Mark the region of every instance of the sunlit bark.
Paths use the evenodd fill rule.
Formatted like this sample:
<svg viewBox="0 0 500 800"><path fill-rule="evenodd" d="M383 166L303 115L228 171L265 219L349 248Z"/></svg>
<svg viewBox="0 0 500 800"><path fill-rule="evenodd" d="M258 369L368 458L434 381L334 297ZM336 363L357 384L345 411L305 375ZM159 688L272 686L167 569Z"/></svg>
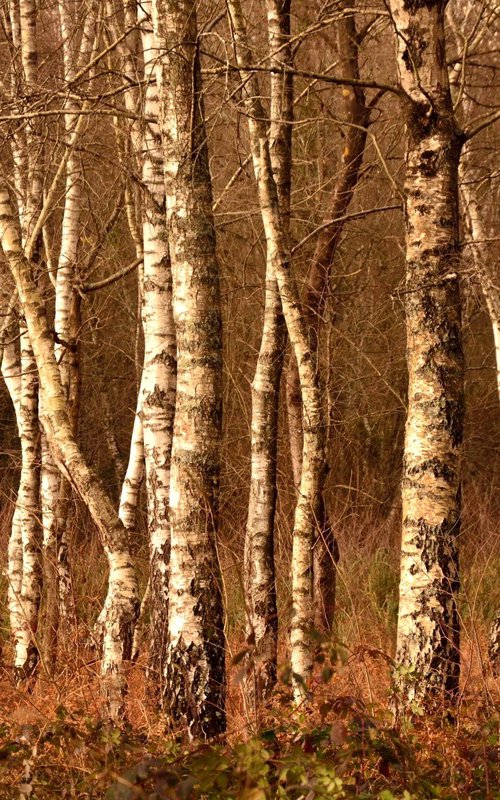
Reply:
<svg viewBox="0 0 500 800"><path fill-rule="evenodd" d="M170 539L169 516L170 465L175 404L176 380L176 346L172 305L172 280L167 237L163 161L159 123L149 121L144 123L142 150L142 174L144 190L142 206L144 261L142 292L142 321L144 336L144 362L141 386L141 415L143 432L150 554L150 599L151 609L150 670L156 687L162 692L163 671L167 634L169 589L168 584ZM159 119L159 97L156 79L157 59L151 16L151 2L141 5L141 28L146 86L143 115L149 120Z"/></svg>
<svg viewBox="0 0 500 800"><path fill-rule="evenodd" d="M301 481L294 522L292 562L292 580L293 612L291 634L291 655L295 695L298 700L304 696L306 684L312 672L313 652L310 635L314 614L312 587L312 551L316 533L321 494L326 471L325 448L325 421L315 355L309 345L305 323L300 309L298 291L290 271L290 257L279 209L278 193L272 167L268 137L256 74L251 71L252 55L248 45L244 20L239 0L228 0L228 6L233 32L240 74L243 79L243 95L248 121L254 168L269 260L277 280L283 312L293 352L298 364L303 408L303 424L304 434Z"/></svg>
<svg viewBox="0 0 500 800"><path fill-rule="evenodd" d="M32 266L22 252L21 234L8 193L4 188L0 190L0 242L15 281L27 327L39 376L42 404L41 419L50 449L58 465L85 503L98 530L107 556L110 574L104 616L103 648L101 666L103 689L111 716L116 717L121 713L123 688L123 662L130 657L134 627L139 608L137 583L129 549L128 535L96 475L87 465L75 440L67 402L53 348L52 337L45 312L44 304L34 280Z"/></svg>
<svg viewBox="0 0 500 800"><path fill-rule="evenodd" d="M277 282L271 259L267 258L266 267L264 316L261 343L252 388L252 421L250 490L244 554L245 597L247 608L247 641L251 646L250 667L246 687L248 702L256 704L269 693L276 681L278 620L277 613L274 556L274 528L277 490L276 479L279 391L286 339L286 332ZM291 123L293 112L293 95L291 78L289 74L274 72L271 77L270 138L272 167L277 190L284 235L288 237L291 179ZM281 63L290 64L291 53L287 43L290 33L290 1L267 0L268 37L272 66L278 68Z"/></svg>
<svg viewBox="0 0 500 800"><path fill-rule="evenodd" d="M460 456L463 426L463 366L458 265L458 167L461 144L452 109L447 70L443 19L444 5L441 1L410 3L394 0L390 4L397 37L399 73L402 87L407 95L407 140L405 194L406 242L406 284L405 297L409 380L402 495L403 513L402 551L395 679L398 701L410 711L413 703L426 705L453 701L458 690L460 659L457 596L459 584L458 561L458 538L460 530Z"/></svg>
<svg viewBox="0 0 500 800"><path fill-rule="evenodd" d="M167 212L173 285L173 309L177 340L177 394L172 451L170 486L171 539L170 546L170 583L164 702L173 722L186 721L191 736L204 737L219 733L225 728L225 688L224 637L219 568L216 549L221 439L221 317L218 264L216 259L211 187L201 91L201 75L197 45L196 5L192 0L158 0L153 5L153 17L158 27L157 40L161 58L161 130L163 143Z"/></svg>

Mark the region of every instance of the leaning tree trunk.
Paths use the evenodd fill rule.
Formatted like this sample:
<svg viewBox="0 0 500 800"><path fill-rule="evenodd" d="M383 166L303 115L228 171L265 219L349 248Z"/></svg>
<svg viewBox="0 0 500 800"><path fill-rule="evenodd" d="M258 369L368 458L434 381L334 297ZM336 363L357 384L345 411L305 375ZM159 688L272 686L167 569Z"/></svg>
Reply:
<svg viewBox="0 0 500 800"><path fill-rule="evenodd" d="M245 687L248 703L256 708L260 700L266 697L276 682L278 621L276 599L274 548L274 526L277 494L276 469L278 426L279 392L286 340L286 331L275 273L268 251L266 264L264 320L261 342L252 388L251 459L250 489L244 553L244 585L247 616L246 638L251 647L248 674ZM272 167L277 190L284 235L288 237L290 208L291 170L291 123L293 115L293 89L291 75L284 71L271 74L271 88L270 131ZM271 65L278 70L281 63L290 66L291 50L287 43L290 35L290 1L267 0L268 33Z"/></svg>
<svg viewBox="0 0 500 800"><path fill-rule="evenodd" d="M173 284L173 308L177 340L177 395L172 450L170 485L170 575L168 637L165 658L165 683L164 704L173 721L184 721L192 737L207 737L225 730L225 694L224 635L220 575L216 546L221 438L221 312L218 263L216 259L211 184L208 162L197 35L196 5L193 0L157 0L153 8L161 59L161 129L163 144L169 242Z"/></svg>
<svg viewBox="0 0 500 800"><path fill-rule="evenodd" d="M103 649L101 667L104 693L111 717L118 717L122 710L124 677L123 662L130 657L134 627L139 608L137 583L129 549L128 536L97 476L87 465L75 440L67 402L53 348L53 339L45 312L44 304L34 280L32 266L22 251L21 234L8 193L3 187L0 192L0 242L15 281L24 315L39 376L42 405L41 419L48 442L56 462L85 503L98 530L107 556L110 574L104 617Z"/></svg>
<svg viewBox="0 0 500 800"><path fill-rule="evenodd" d="M365 147L370 111L365 102L365 95L362 87L346 87L342 90L344 115L346 125L340 166L325 214L325 220L332 223L324 226L319 233L307 277L303 305L311 346L316 352L320 330L320 321L328 298L330 277L338 246L344 227L344 217L351 202L357 184ZM338 546L333 528L328 518L325 502L322 496L319 512L318 536L315 544L313 572L314 576L315 627L321 631L330 632L334 616L336 588L336 566L338 559ZM296 362L292 357L289 362L286 377L287 407L292 469L296 486L300 484L302 444L302 406L299 375ZM341 5L346 11L337 23L337 31L340 75L348 79L359 80L358 52L359 48L354 13L347 13L347 8L354 5L344 0Z"/></svg>
<svg viewBox="0 0 500 800"><path fill-rule="evenodd" d="M406 245L406 280L405 299L409 380L402 495L403 515L402 549L395 681L397 702L407 711L416 704L425 706L453 702L457 694L460 670L459 629L457 594L459 586L458 543L460 528L460 457L463 423L463 365L458 267L458 167L462 140L454 119L447 73L444 33L444 2L408 3L403 0L391 0L390 6L398 41L398 62L401 85L407 96L407 140L405 193Z"/></svg>
<svg viewBox="0 0 500 800"><path fill-rule="evenodd" d="M243 86L243 95L248 121L253 162L269 260L277 280L283 312L293 352L298 364L303 407L304 433L301 480L294 521L292 563L292 586L293 612L291 634L291 656L295 698L300 701L305 695L307 682L313 672L313 648L310 634L314 617L312 586L312 550L317 531L317 523L326 469L325 448L325 424L315 353L309 346L306 326L301 312L298 291L290 271L291 265L279 205L277 189L271 160L269 142L257 78L251 67L253 60L248 44L244 20L239 0L228 0L228 7L234 35L238 64Z"/></svg>

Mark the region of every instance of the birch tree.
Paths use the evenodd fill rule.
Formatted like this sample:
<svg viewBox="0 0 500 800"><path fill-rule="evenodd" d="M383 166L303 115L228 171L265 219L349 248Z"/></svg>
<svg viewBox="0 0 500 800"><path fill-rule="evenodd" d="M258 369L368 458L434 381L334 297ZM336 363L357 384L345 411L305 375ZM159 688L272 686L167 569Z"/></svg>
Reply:
<svg viewBox="0 0 500 800"><path fill-rule="evenodd" d="M150 666L154 673L155 683L161 688L166 644L169 594L168 577L170 540L169 517L170 467L176 390L176 345L172 305L172 279L166 225L165 190L159 119L159 93L157 77L157 55L151 16L151 2L142 3L140 21L146 85L144 103L144 128L142 136L142 177L144 188L142 206L143 251L142 320L144 336L144 362L140 398L143 435L148 511L148 532L150 548L151 631L150 652Z"/></svg>
<svg viewBox="0 0 500 800"><path fill-rule="evenodd" d="M33 276L33 266L24 255L20 228L8 191L2 186L0 196L0 242L14 279L23 311L40 381L42 407L41 420L49 446L58 466L75 488L87 507L99 532L108 561L109 580L104 617L104 629L101 666L102 684L110 715L115 718L121 714L124 687L123 662L130 657L134 627L139 608L137 582L129 549L128 536L100 482L94 472L88 467L75 440L71 420L58 366L53 350L53 339L45 312L44 304Z"/></svg>
<svg viewBox="0 0 500 800"><path fill-rule="evenodd" d="M172 303L172 281L167 238L163 157L159 127L159 110L157 53L151 15L151 1L140 4L137 15L133 3L125 6L124 20L128 30L139 27L142 52L144 90L142 100L136 88L127 88L124 94L126 108L133 116L128 132L119 127L119 136L127 135L129 156L141 179L142 191L138 196L128 184L126 205L129 228L136 247L136 255L142 259L143 265L140 275L141 318L144 341L144 358L129 461L120 504L120 515L127 526L134 522L143 462L145 470L150 554L150 575L146 599L151 605L150 652L151 687L161 692L168 611L169 515L170 462L175 404L176 370L176 350ZM134 87L138 66L137 55L122 41L119 47L123 72L126 79L125 86ZM115 19L112 2L108 4L110 22ZM115 38L119 40L119 30L112 26Z"/></svg>
<svg viewBox="0 0 500 800"><path fill-rule="evenodd" d="M497 393L500 402L500 285L497 279L498 272L494 247L494 231L489 231L486 219L488 210L483 201L480 188L485 179L484 168L480 168L481 156L474 153L470 136L464 148L459 170L462 215L470 258L479 281L491 323L495 356ZM457 44L464 54L480 47L494 51L496 35L496 9L485 6L477 10L472 2L465 2L459 12L452 6L448 7L448 20ZM455 105L460 106L466 125L474 131L474 117L481 115L473 96L471 68L467 69L467 62L463 59L451 69L451 80L455 87ZM491 665L495 674L500 673L500 609L491 625L488 650Z"/></svg>
<svg viewBox="0 0 500 800"><path fill-rule="evenodd" d="M216 259L211 185L205 129L195 1L188 0L155 0L153 10L161 67L160 98L168 228L173 284L173 309L177 341L177 389L170 478L170 562L168 632L165 660L165 683L164 704L173 721L184 721L191 736L203 738L225 730L225 650L219 568L216 548L221 438L221 316L218 263Z"/></svg>
<svg viewBox="0 0 500 800"><path fill-rule="evenodd" d="M277 488L276 460L277 452L279 390L286 340L286 331L277 281L268 248L266 265L264 317L261 343L252 388L252 418L250 490L244 553L245 599L247 606L247 642L251 644L251 661L246 688L248 700L255 704L266 697L276 682L278 618L277 614L274 555L274 528ZM291 52L289 44L291 1L267 0L268 39L271 65L276 71L271 74L270 128L269 132L271 165L276 187L283 234L288 246L289 230L291 176L291 123L293 116L293 88L291 75L284 70L280 73L280 64L290 66Z"/></svg>
<svg viewBox="0 0 500 800"><path fill-rule="evenodd" d="M41 594L41 533L39 521L39 500L40 446L38 426L38 377L28 334L22 321L19 327L19 353L16 346L15 327L11 322L6 334L10 338L3 350L2 373L6 382L15 410L21 448L21 471L17 498L9 541L7 574L10 621L14 647L14 672L17 680L24 680L32 675L37 667L40 655L37 638L38 616Z"/></svg>
<svg viewBox="0 0 500 800"><path fill-rule="evenodd" d="M396 664L396 686L399 701L410 710L413 703L427 705L453 701L457 696L460 663L457 594L459 586L458 541L460 530L460 456L463 426L463 366L458 268L458 169L462 138L454 117L447 71L444 26L444 5L441 1L411 3L391 0L390 9L397 39L397 60L401 86L405 93L407 139L405 190L406 258L405 304L407 335L407 359L409 379L402 494L403 525Z"/></svg>
<svg viewBox="0 0 500 800"><path fill-rule="evenodd" d="M315 355L309 345L306 328L300 307L298 291L290 271L290 255L284 233L265 120L266 116L260 98L260 92L256 75L251 68L253 61L248 42L241 6L238 0L228 0L228 8L242 84L243 101L248 120L252 156L268 255L278 285L283 312L293 352L298 365L302 397L304 433L301 480L294 522L292 560L292 593L293 611L291 635L291 660L294 677L294 690L297 700L304 697L313 666L313 651L310 634L314 616L312 588L312 549L317 529L317 523L326 468L325 451L325 423Z"/></svg>
<svg viewBox="0 0 500 800"><path fill-rule="evenodd" d="M318 235L307 277L303 303L304 312L311 347L316 351L320 334L320 322L328 296L331 272L344 224L343 220L353 197L362 163L370 117L371 106L366 103L365 92L361 85L346 85L342 91L342 101L345 126L345 135L340 165L325 214L325 222ZM315 627L319 630L331 631L335 605L336 565L339 555L335 533L329 520L324 499L322 495L318 520L318 534L314 549L314 568ZM341 2L338 9L339 17L336 23L340 75L355 84L360 79L358 60L360 38L356 30L355 15L352 10L354 3ZM295 484L299 486L302 466L302 408L299 376L296 362L291 358L287 374L287 406L292 466Z"/></svg>
<svg viewBox="0 0 500 800"><path fill-rule="evenodd" d="M38 379L29 337L25 324L22 320L19 328L20 342L20 375L17 400L11 375L6 385L14 391L11 395L16 412L21 448L21 474L8 555L9 560L8 573L11 577L12 608L16 605L13 595L18 597L18 613L11 614L12 631L14 642L14 666L17 679L22 680L33 674L39 661L39 649L36 637L41 594L41 543L39 521L40 444L38 432ZM33 236L35 222L41 208L42 197L41 143L37 124L35 120L30 126L16 128L10 138L13 166L14 187L19 205L20 234L25 244L31 241L31 248L35 257L39 257L39 240ZM31 0L10 3L6 20L9 24L9 40L11 56L10 86L15 105L21 112L25 109L25 98L36 90L38 55L36 41L37 8Z"/></svg>
<svg viewBox="0 0 500 800"><path fill-rule="evenodd" d="M83 172L80 153L70 145L71 137L78 120L79 102L70 96L66 102L67 113L63 119L65 143L70 149L65 167L65 183L64 206L61 225L61 243L56 266L54 326L56 333L54 349L60 372L75 437L78 427L80 388L79 345L78 340L81 323L81 297L76 288L79 246L82 229L82 216L85 199ZM48 665L53 666L56 653L59 621L67 624L75 615L71 577L68 554L67 526L72 495L70 484L58 469L47 442L43 442L41 488L43 531L43 544L46 579L45 657ZM63 82L70 86L77 74L91 59L96 37L95 9L90 7L82 23L82 33L75 29L74 6L64 0L60 0L57 10L62 46ZM48 256L53 259L55 254L48 252Z"/></svg>

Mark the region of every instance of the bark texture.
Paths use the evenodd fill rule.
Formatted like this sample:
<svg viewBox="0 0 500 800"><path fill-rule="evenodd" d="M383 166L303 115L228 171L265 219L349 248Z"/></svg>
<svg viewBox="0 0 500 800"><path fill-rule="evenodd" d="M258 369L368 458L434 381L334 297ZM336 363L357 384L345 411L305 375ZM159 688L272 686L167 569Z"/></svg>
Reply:
<svg viewBox="0 0 500 800"><path fill-rule="evenodd" d="M346 214L354 193L362 163L370 114L362 87L346 87L342 91L345 126L345 136L340 166L325 214L325 223L331 219L331 224L323 226L319 234L306 280L303 306L311 348L317 353L318 347L320 322L328 296L331 274L344 223L338 220ZM318 534L314 548L314 572L315 626L320 631L330 631L334 619L336 587L336 566L339 555L334 530L328 518L325 502L322 496L318 514ZM292 358L289 363L286 377L288 421L293 474L296 486L300 484L302 464L302 406L299 376L296 361ZM342 1L341 6L345 13L337 23L337 33L340 75L348 79L359 80L358 52L359 48L354 13L346 13L354 4Z"/></svg>
<svg viewBox="0 0 500 800"><path fill-rule="evenodd" d="M277 494L276 475L279 393L286 339L286 332L278 286L272 262L268 256L266 266L265 299L262 338L252 388L252 417L250 490L244 554L244 583L247 612L246 638L250 648L249 669L246 684L247 702L254 707L269 694L276 681L278 621L277 614L274 555L274 526ZM291 76L284 71L271 74L270 145L272 168L277 191L284 236L288 238L291 182L291 123L293 115L293 89ZM290 34L290 1L267 0L268 37L271 65L278 70L282 64L290 66L291 53L288 41Z"/></svg>
<svg viewBox="0 0 500 800"><path fill-rule="evenodd" d="M406 286L405 295L409 381L402 496L403 514L402 550L396 663L397 700L409 711L414 703L425 706L453 702L458 689L460 660L459 645L459 623L456 600L459 586L458 543L460 528L460 457L463 423L463 366L458 265L458 170L461 142L453 114L445 54L444 23L444 2L411 3L393 0L390 5L398 40L398 64L401 84L407 95L407 141L405 194L406 246Z"/></svg>
<svg viewBox="0 0 500 800"><path fill-rule="evenodd" d="M42 404L41 419L49 446L58 466L64 473L85 503L98 530L108 559L109 571L109 585L104 614L104 628L101 670L104 691L110 715L116 718L121 713L123 692L123 662L130 657L134 627L139 609L137 581L129 550L128 535L96 475L87 465L74 438L69 410L53 348L53 339L45 313L44 305L34 279L32 266L23 254L20 231L8 192L3 187L0 192L0 243L14 278L23 310L40 381Z"/></svg>
<svg viewBox="0 0 500 800"><path fill-rule="evenodd" d="M216 549L221 437L221 320L218 264L216 258L211 186L204 120L195 1L189 0L159 0L152 6L161 58L161 130L163 143L167 212L173 284L173 308L177 340L177 395L172 450L170 485L171 540L170 545L170 591L164 702L172 720L186 724L191 737L207 737L225 730L225 687L224 636L219 568Z"/></svg>
<svg viewBox="0 0 500 800"><path fill-rule="evenodd" d="M143 432L150 552L150 601L151 609L150 670L154 679L152 683L158 691L163 692L163 672L167 635L169 591L168 583L170 538L169 519L170 466L176 395L176 344L172 304L172 280L167 237L163 159L159 126L159 93L156 77L157 55L151 17L151 2L145 2L141 8L141 30L146 86L144 104L144 116L157 122L145 122L142 138L142 177L144 189L142 203L143 256L142 321L144 336L144 362L141 387L141 415Z"/></svg>
<svg viewBox="0 0 500 800"><path fill-rule="evenodd" d="M303 427L304 433L301 480L294 521L292 563L292 581L293 613L291 635L291 657L296 699L301 700L307 692L307 682L312 673L313 657L310 633L314 616L312 589L312 551L316 533L321 494L326 471L325 448L325 422L315 355L309 345L307 331L300 307L298 291L290 271L291 263L279 208L278 194L272 166L269 142L256 74L251 71L252 54L249 48L241 6L238 0L229 0L228 7L234 34L238 64L243 82L243 97L248 120L253 162L266 241L268 257L277 280L283 312L293 352L298 364L303 408Z"/></svg>

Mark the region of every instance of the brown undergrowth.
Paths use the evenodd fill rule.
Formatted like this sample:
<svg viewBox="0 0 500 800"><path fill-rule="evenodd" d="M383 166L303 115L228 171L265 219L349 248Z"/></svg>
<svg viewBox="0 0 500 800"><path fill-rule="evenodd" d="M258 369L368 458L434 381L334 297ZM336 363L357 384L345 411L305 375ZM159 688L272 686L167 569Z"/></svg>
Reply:
<svg viewBox="0 0 500 800"><path fill-rule="evenodd" d="M316 638L317 660L309 701L297 710L292 707L286 644L291 609L286 542L278 542L278 571L281 679L272 700L256 716L243 703L240 653L245 645L242 635L245 611L242 594L240 554L233 546L221 547L227 622L229 691L227 737L209 745L197 746L187 743L182 730L166 732L163 717L156 706L145 679L147 653L130 669L126 722L120 729L107 725L101 705L96 655L88 646L89 634L105 591L105 563L82 511L74 517L72 547L79 624L61 635L55 676L50 676L42 663L37 677L30 685L16 686L10 669L10 650L6 609L1 606L3 651L0 679L0 800L60 798L102 798L108 800L179 798L209 798L309 800L334 797L391 798L472 798L494 800L500 797L500 688L489 672L486 657L488 624L500 603L498 531L483 502L464 518L462 550L463 587L460 602L462 622L462 683L456 717L418 713L394 726L388 707L397 615L398 535L384 522L350 517L337 525L342 556L338 573L336 630L330 639ZM143 586L146 578L147 548L141 545L136 551ZM8 529L8 518L1 527L5 547Z"/></svg>

